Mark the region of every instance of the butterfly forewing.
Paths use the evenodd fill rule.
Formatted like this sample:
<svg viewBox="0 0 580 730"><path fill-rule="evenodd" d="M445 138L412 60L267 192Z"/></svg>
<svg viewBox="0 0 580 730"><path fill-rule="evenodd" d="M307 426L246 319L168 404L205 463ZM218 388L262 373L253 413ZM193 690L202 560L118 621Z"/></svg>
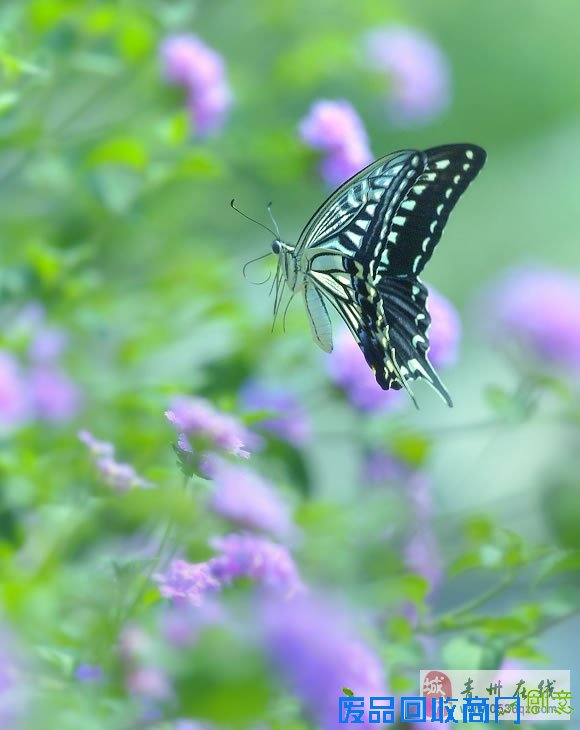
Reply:
<svg viewBox="0 0 580 730"><path fill-rule="evenodd" d="M371 205L371 211L376 209L377 203L384 201L388 204L396 193L402 181L411 168L420 171L425 163L422 154L413 150L406 150L390 154L374 162L348 180L331 195L320 207L307 224L301 234L296 249L296 254L300 255L305 248L317 245L341 231L361 213L364 218L369 212L366 207ZM411 188L412 180L408 177L405 189ZM410 165L411 160L414 164Z"/></svg>
<svg viewBox="0 0 580 730"><path fill-rule="evenodd" d="M393 218L389 234L379 267L380 272L392 275L419 275L430 258L439 240L451 212L459 198L481 169L486 159L486 152L476 145L456 144L432 148L426 151L426 166L400 204Z"/></svg>

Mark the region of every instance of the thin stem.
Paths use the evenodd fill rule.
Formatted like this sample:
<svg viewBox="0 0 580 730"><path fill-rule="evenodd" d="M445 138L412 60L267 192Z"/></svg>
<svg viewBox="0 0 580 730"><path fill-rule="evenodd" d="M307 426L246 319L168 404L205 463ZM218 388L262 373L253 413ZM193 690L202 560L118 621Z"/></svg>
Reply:
<svg viewBox="0 0 580 730"><path fill-rule="evenodd" d="M450 611L435 619L430 623L422 627L423 631L429 633L437 633L457 628L457 625L453 625L455 621L464 615L473 613L474 611L500 594L514 582L515 574L511 573L503 578L493 587L479 596L472 599L464 603L460 606ZM461 628L468 628L467 623Z"/></svg>
<svg viewBox="0 0 580 730"><path fill-rule="evenodd" d="M538 626L524 633L508 642L505 646L506 650L515 646L517 646L532 638L544 633L554 627L563 623L577 615L580 615L580 605L561 615L550 619Z"/></svg>

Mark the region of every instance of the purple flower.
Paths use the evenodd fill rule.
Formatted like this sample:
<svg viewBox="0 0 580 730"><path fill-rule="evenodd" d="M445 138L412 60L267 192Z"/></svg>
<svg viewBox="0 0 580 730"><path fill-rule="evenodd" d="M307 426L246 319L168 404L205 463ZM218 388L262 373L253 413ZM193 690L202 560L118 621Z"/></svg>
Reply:
<svg viewBox="0 0 580 730"><path fill-rule="evenodd" d="M274 488L248 467L216 459L212 465L211 474L214 484L214 489L210 499L210 506L213 511L228 520L244 528L268 532L279 537L289 536L293 530L293 525L287 505L281 498Z"/></svg>
<svg viewBox="0 0 580 730"><path fill-rule="evenodd" d="M171 599L178 604L187 604L198 606L202 603L205 595L219 589L220 585L208 563L190 563L181 559L175 559L170 564L166 572L162 573L157 573L152 577L158 584L161 595Z"/></svg>
<svg viewBox="0 0 580 730"><path fill-rule="evenodd" d="M232 416L221 412L214 408L212 404L201 398L180 396L174 399L171 409L165 412L166 417L179 433L178 445L184 451L195 451L202 453L212 449L229 453L233 455L249 458L249 451L243 447L256 444L255 436Z"/></svg>
<svg viewBox="0 0 580 730"><path fill-rule="evenodd" d="M387 104L388 114L393 122L402 126L430 121L443 113L449 106L451 94L451 76L449 63L441 49L431 39L415 29L401 25L394 25L373 31L366 36L366 53L372 67L389 75L392 85Z"/></svg>
<svg viewBox="0 0 580 730"><path fill-rule="evenodd" d="M159 701L167 699L171 696L171 687L167 675L156 667L138 667L131 672L127 678L126 683L127 690L131 693L140 697Z"/></svg>
<svg viewBox="0 0 580 730"><path fill-rule="evenodd" d="M119 462L112 458L106 457L95 461L97 468L104 480L108 485L120 491L124 491L133 488L149 488L154 486L139 475L133 466L127 463Z"/></svg>
<svg viewBox="0 0 580 730"><path fill-rule="evenodd" d="M51 422L63 422L71 420L78 412L80 404L80 393L76 385L63 371L52 365L42 365L34 368L28 375L31 400L38 418Z"/></svg>
<svg viewBox="0 0 580 730"><path fill-rule="evenodd" d="M8 627L4 626L0 630L0 727L7 730L19 727L27 708L31 707L31 699L29 695L30 683L26 681L31 675L22 655L13 640L13 634Z"/></svg>
<svg viewBox="0 0 580 730"><path fill-rule="evenodd" d="M30 402L24 377L17 360L8 352L0 350L0 432L18 427L28 420L30 416Z"/></svg>
<svg viewBox="0 0 580 730"><path fill-rule="evenodd" d="M227 112L232 102L232 94L227 78L225 66L222 58L217 52L210 48L194 35L178 34L166 38L161 45L160 54L165 76L169 82L183 86L188 92L188 108L197 133L202 136L217 130L222 126Z"/></svg>
<svg viewBox="0 0 580 730"><path fill-rule="evenodd" d="M432 591L438 586L442 577L442 569L438 553L438 546L433 532L428 524L419 522L407 540L403 552L405 563L410 571L425 578Z"/></svg>
<svg viewBox="0 0 580 730"><path fill-rule="evenodd" d="M338 698L343 696L342 688L346 687L363 697L387 695L383 668L376 655L353 632L342 616L338 616L334 606L320 604L310 598L301 597L288 602L277 602L267 605L264 614L264 627L267 650L275 667L302 703L315 724L325 730L333 730L341 726L338 721Z"/></svg>
<svg viewBox="0 0 580 730"><path fill-rule="evenodd" d="M102 668L98 666L86 664L81 664L76 667L74 674L75 678L81 682L85 683L98 682L102 681L103 675Z"/></svg>
<svg viewBox="0 0 580 730"><path fill-rule="evenodd" d="M194 645L202 630L210 626L223 625L227 619L222 605L205 593L201 603L193 605L189 602L183 602L174 603L161 619L161 631L163 636L168 643L174 646L182 648Z"/></svg>
<svg viewBox="0 0 580 730"><path fill-rule="evenodd" d="M494 332L506 341L519 343L543 362L574 370L580 370L580 276L562 270L528 266L510 270L492 287L486 298L485 316L490 317Z"/></svg>
<svg viewBox="0 0 580 730"><path fill-rule="evenodd" d="M429 292L427 306L432 321L428 331L428 335L430 344L429 359L435 367L443 367L453 364L457 358L458 351L461 334L461 323L457 312L451 303L433 287L429 286Z"/></svg>
<svg viewBox="0 0 580 730"><path fill-rule="evenodd" d="M363 468L363 479L370 484L383 484L391 482L401 482L407 478L409 473L409 468L400 461L383 451L373 451L367 455Z"/></svg>
<svg viewBox="0 0 580 730"><path fill-rule="evenodd" d="M81 430L78 434L79 440L87 446L94 457L102 458L103 457L111 457L114 452L114 447L112 443L98 440L87 430Z"/></svg>
<svg viewBox="0 0 580 730"><path fill-rule="evenodd" d="M277 436L283 440L297 447L304 446L311 437L311 425L298 401L289 392L259 384L255 381L250 381L242 388L240 396L246 411L269 411L276 412L275 416L265 418L258 423L263 429Z"/></svg>
<svg viewBox="0 0 580 730"><path fill-rule="evenodd" d="M334 350L328 359L328 369L331 380L344 391L348 398L355 407L362 411L393 410L406 404L405 394L401 391L391 390L384 390L379 386L360 349L346 326L338 334L335 340Z"/></svg>
<svg viewBox="0 0 580 730"><path fill-rule="evenodd" d="M303 585L296 566L287 548L262 537L251 535L230 534L224 537L214 538L211 542L212 547L222 554L208 561L214 577L225 585L236 579L244 577L255 581L265 588L282 594L287 597L303 591Z"/></svg>
<svg viewBox="0 0 580 730"><path fill-rule="evenodd" d="M114 458L114 447L111 443L99 441L89 431L81 430L78 434L78 438L88 447L92 455L94 464L106 483L110 486L121 491L133 488L149 488L155 486L142 478L130 464L119 462Z"/></svg>
<svg viewBox="0 0 580 730"><path fill-rule="evenodd" d="M332 186L340 184L370 163L373 159L365 129L354 107L347 100L319 100L312 105L308 113L299 123L299 132L304 142L311 147L326 153L320 168L323 179Z"/></svg>
<svg viewBox="0 0 580 730"><path fill-rule="evenodd" d="M29 347L28 354L30 360L37 364L51 364L58 360L66 348L68 337L63 329L46 325L36 331Z"/></svg>

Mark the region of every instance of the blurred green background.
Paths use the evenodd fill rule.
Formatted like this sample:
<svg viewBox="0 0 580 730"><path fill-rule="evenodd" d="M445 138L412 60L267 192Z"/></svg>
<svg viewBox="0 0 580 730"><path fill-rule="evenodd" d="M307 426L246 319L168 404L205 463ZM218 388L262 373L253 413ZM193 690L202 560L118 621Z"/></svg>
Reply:
<svg viewBox="0 0 580 730"><path fill-rule="evenodd" d="M250 377L272 381L298 395L314 424L312 442L300 454L270 451L264 462L271 476L326 503L351 504L350 515L367 510L359 491L361 455L372 443L428 451L428 467L434 483L435 523L443 559L455 559L462 543L458 535L474 515L513 529L529 544L561 542L564 548L578 548L578 427L552 417L558 395L549 394L530 418L502 410L484 393L492 384L511 394L519 375L483 335L486 313L478 303L481 292L499 271L526 260L579 271L578 226L580 191L580 98L578 40L580 6L574 0L488 0L484 3L370 0L347 3L313 0L232 2L148 0L137 1L3 0L0 6L0 308L6 350L25 351L15 320L27 303L42 302L49 320L65 328L71 338L65 361L83 395L82 411L68 424L32 424L3 436L2 453L3 553L8 565L3 599L9 620L22 625L26 643L73 645L71 637L47 636L75 589L66 562L81 560L86 545L57 543L53 532L99 497L82 492L90 478L74 433L80 426L116 443L153 482L179 480L162 414L172 393L193 391L227 410L236 407L239 388ZM293 241L328 191L316 170L318 155L301 142L296 126L319 98L346 98L354 104L367 128L375 156L406 147L422 148L448 142L475 142L488 150L487 165L454 213L424 277L460 309L464 331L460 359L443 377L457 406L449 412L426 387L415 388L422 408L376 419L360 417L328 383L326 359L312 341L301 301L290 307L284 333L279 323L273 332L269 286L255 286L241 275L244 262L269 250L270 237L229 209L232 197L249 214L268 224L266 205L270 200L284 240ZM427 33L447 55L453 76L450 109L429 124L396 128L384 114L389 80L366 66L363 54L364 33L396 21ZM201 140L192 131L182 90L164 81L158 51L162 39L175 32L192 32L223 56L234 100L222 131ZM547 634L540 647L552 666L577 670L578 624L568 623ZM436 601L441 610L465 600L482 587L478 573L452 580ZM497 608L507 616L528 582L526 570ZM330 516L314 529L329 532L328 555L340 545L340 529ZM25 546L46 569L33 579L19 556ZM249 279L260 280L275 265L270 258L249 268ZM577 571L556 587L567 595L577 588ZM546 496L547 485L565 480L571 488ZM557 603L555 587L545 595ZM29 531L38 525L31 547Z"/></svg>

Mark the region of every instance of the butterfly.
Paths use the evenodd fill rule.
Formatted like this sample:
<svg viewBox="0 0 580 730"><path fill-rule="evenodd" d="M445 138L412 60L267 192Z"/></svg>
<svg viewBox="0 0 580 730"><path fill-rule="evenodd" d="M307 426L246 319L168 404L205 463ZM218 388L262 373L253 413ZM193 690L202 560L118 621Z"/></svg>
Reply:
<svg viewBox="0 0 580 730"><path fill-rule="evenodd" d="M451 398L429 361L429 328L431 320L427 307L427 290L419 277L439 241L448 218L459 198L484 165L487 154L482 148L472 144L449 144L424 150L402 150L380 158L349 179L322 204L307 223L295 245L282 241L279 236L272 242L272 251L278 258L274 312L278 312L286 285L292 294L302 292L314 340L326 352L332 352L332 329L328 305L334 308L349 328L382 389L405 389L416 404L409 382L422 377L452 406Z"/></svg>

